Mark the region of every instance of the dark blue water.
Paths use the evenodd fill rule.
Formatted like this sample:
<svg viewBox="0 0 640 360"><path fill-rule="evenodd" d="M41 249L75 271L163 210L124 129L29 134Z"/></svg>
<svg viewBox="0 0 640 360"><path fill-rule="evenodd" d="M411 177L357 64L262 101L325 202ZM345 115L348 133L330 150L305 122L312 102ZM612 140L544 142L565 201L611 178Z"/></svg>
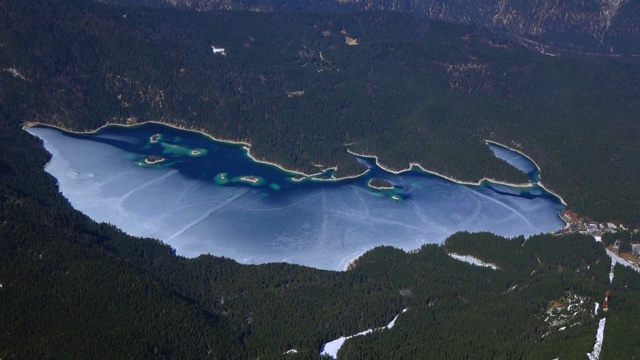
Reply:
<svg viewBox="0 0 640 360"><path fill-rule="evenodd" d="M259 263L283 261L327 269L341 269L354 257L378 245L390 245L410 250L427 243L439 243L456 231L489 231L506 236L529 235L558 230L564 225L557 215L563 208L560 200L537 185L519 188L485 182L479 186L458 184L416 169L398 174L392 174L376 166L372 159L356 158L369 167L369 171L360 177L335 181L321 181L331 178L331 171L306 178L250 159L242 145L218 142L198 133L180 130L157 124L145 124L134 127L109 126L91 134L73 134L45 127L31 128L29 132L41 138L53 156L46 169L57 178L61 191L74 207L96 220L113 223L132 235L156 237L170 244L180 255L195 256L205 253L230 257L244 263ZM377 190L366 185L374 177L384 178L395 186L389 190Z"/></svg>

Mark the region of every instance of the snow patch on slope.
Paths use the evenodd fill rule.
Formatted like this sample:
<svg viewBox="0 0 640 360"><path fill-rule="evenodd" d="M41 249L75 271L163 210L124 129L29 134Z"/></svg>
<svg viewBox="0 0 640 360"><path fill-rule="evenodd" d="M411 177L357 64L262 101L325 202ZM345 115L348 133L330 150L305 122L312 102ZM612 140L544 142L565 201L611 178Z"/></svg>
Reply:
<svg viewBox="0 0 640 360"><path fill-rule="evenodd" d="M213 54L219 54L223 56L226 56L225 49L223 48L216 48L215 46L211 46Z"/></svg>
<svg viewBox="0 0 640 360"><path fill-rule="evenodd" d="M342 347L346 340L359 336L366 335L375 331L380 331L386 329L392 329L395 325L395 323L398 318L400 314L397 314L391 321L388 325L374 329L369 329L350 336L343 336L335 340L329 342L323 345L320 355L322 356L327 355L337 360L337 355L341 347ZM408 309L404 309L401 313L405 313Z"/></svg>
<svg viewBox="0 0 640 360"><path fill-rule="evenodd" d="M496 270L500 269L494 264L488 263L469 255L462 255L454 253L449 253L449 256L460 261L466 262L473 265L485 267L488 267L492 269Z"/></svg>
<svg viewBox="0 0 640 360"><path fill-rule="evenodd" d="M587 353L588 359L591 360L598 360L600 355L601 350L604 338L604 331L606 323L606 318L604 318L599 321L599 324L596 336L596 341L594 345L594 347L591 353Z"/></svg>
<svg viewBox="0 0 640 360"><path fill-rule="evenodd" d="M630 268L640 273L640 267L637 266L627 260L622 258L613 252L608 249L606 249L607 254L611 259L612 260L611 265L611 269L609 277L610 278L610 282L612 283L614 276L614 268L617 263Z"/></svg>

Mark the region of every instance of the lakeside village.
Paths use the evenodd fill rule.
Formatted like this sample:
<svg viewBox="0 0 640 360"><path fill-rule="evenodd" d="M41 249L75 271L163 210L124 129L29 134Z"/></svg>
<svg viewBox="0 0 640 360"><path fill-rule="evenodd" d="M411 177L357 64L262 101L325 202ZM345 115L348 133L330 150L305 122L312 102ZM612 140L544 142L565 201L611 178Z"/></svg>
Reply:
<svg viewBox="0 0 640 360"><path fill-rule="evenodd" d="M570 210L563 210L560 214L561 219L565 221L567 225L563 230L556 233L557 235L573 233L578 233L592 235L598 240L602 242L605 247L627 260L633 263L637 266L640 266L640 229L628 229L621 224L617 225L610 223L597 223L580 217Z"/></svg>

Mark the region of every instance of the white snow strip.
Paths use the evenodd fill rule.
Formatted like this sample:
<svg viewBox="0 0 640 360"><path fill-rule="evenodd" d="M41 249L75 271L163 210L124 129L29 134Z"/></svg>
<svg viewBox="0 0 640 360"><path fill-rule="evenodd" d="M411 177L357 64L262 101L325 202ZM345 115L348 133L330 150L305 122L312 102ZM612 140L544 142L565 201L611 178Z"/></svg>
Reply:
<svg viewBox="0 0 640 360"><path fill-rule="evenodd" d="M594 347L591 353L587 353L588 359L591 360L598 360L600 355L601 350L604 337L604 331L606 322L606 318L604 318L599 321L599 324L596 336L596 343L595 341Z"/></svg>
<svg viewBox="0 0 640 360"><path fill-rule="evenodd" d="M392 329L395 325L395 323L399 315L400 314L396 315L392 320L387 326L388 329Z"/></svg>
<svg viewBox="0 0 640 360"><path fill-rule="evenodd" d="M454 253L449 253L449 256L453 257L453 258L473 265L487 267L496 270L500 269L495 265L490 263L487 263L481 260L469 255L462 255Z"/></svg>
<svg viewBox="0 0 640 360"><path fill-rule="evenodd" d="M387 329L392 329L395 325L395 323L398 318L400 314L397 314L387 326L374 329L369 329L350 336L345 337L343 336L337 339L327 343L323 346L320 355L321 356L327 355L337 360L337 354L343 345L345 341L354 337L365 335L377 331ZM401 313L405 313L408 309L404 309Z"/></svg>
<svg viewBox="0 0 640 360"><path fill-rule="evenodd" d="M595 302L594 314L596 315L598 314L599 306L600 306L598 302Z"/></svg>
<svg viewBox="0 0 640 360"><path fill-rule="evenodd" d="M296 349L291 349L283 353L284 355L289 354L294 354L298 352Z"/></svg>
<svg viewBox="0 0 640 360"><path fill-rule="evenodd" d="M3 68L4 71L8 72L13 76L16 78L18 78L25 81L29 81L30 83L30 80L22 74L14 67L9 67L11 68Z"/></svg>
<svg viewBox="0 0 640 360"><path fill-rule="evenodd" d="M327 355L335 359L337 358L337 354L344 343L347 340L347 337L341 337L337 339L327 343L323 346L322 350L320 355L323 356L323 355ZM353 337L354 336L350 336L349 338Z"/></svg>
<svg viewBox="0 0 640 360"><path fill-rule="evenodd" d="M632 263L627 260L622 258L613 252L608 249L606 249L607 255L611 258L612 262L611 265L611 269L609 277L610 278L610 282L612 282L614 277L614 268L616 264L617 263L630 268L640 273L640 267Z"/></svg>

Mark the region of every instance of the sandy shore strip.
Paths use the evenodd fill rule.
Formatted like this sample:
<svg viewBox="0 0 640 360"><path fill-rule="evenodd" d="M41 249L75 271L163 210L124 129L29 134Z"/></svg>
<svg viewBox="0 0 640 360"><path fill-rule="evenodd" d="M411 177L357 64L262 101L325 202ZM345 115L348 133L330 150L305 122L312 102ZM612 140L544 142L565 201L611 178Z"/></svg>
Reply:
<svg viewBox="0 0 640 360"><path fill-rule="evenodd" d="M356 175L346 176L338 178L332 175L331 178L323 179L324 178L309 177L310 180L317 181L339 181L343 180L354 179L362 176L366 174L371 170L367 169L361 173ZM332 166L334 167L329 167L324 170L321 174L329 170L332 170L337 171L338 167L336 166Z"/></svg>
<svg viewBox="0 0 640 360"><path fill-rule="evenodd" d="M380 190L392 190L396 188L394 187L377 187L372 185L368 185L371 189Z"/></svg>
<svg viewBox="0 0 640 360"><path fill-rule="evenodd" d="M257 184L261 179L259 177L249 176L242 176L244 177L240 177L241 182L242 181L249 182L253 184Z"/></svg>
<svg viewBox="0 0 640 360"><path fill-rule="evenodd" d="M376 247L373 247L373 248L366 250L351 258L346 264L343 268L343 271L348 271L353 269L357 265L357 261L367 252L372 250Z"/></svg>
<svg viewBox="0 0 640 360"><path fill-rule="evenodd" d="M152 165L164 162L165 160L164 158L160 158L155 160L149 160L147 157L144 161L144 163L149 164L147 165Z"/></svg>

